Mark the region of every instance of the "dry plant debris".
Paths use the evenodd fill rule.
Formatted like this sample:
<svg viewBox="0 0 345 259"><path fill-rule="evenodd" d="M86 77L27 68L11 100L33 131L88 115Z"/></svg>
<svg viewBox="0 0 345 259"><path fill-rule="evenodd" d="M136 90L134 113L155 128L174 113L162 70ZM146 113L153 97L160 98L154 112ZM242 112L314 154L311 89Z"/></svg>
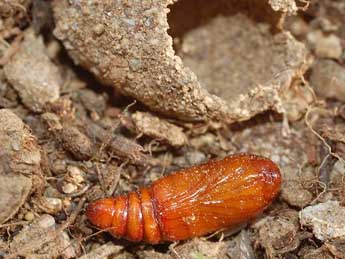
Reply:
<svg viewBox="0 0 345 259"><path fill-rule="evenodd" d="M28 22L28 14L31 3L32 5L32 0L14 0L10 1L4 0L0 0L0 32L1 38L6 38L11 34L19 31L19 27Z"/></svg>
<svg viewBox="0 0 345 259"><path fill-rule="evenodd" d="M129 160L129 162L139 165L145 165L150 163L150 160L144 152L144 148L133 140L131 140L119 134L113 134L110 130L110 132L104 129L100 126L96 124L91 122L87 127L87 129L89 136L98 140L102 143L107 150L115 156L125 159Z"/></svg>
<svg viewBox="0 0 345 259"><path fill-rule="evenodd" d="M69 151L77 160L87 160L92 157L94 148L93 144L89 138L84 134L76 127L72 125L66 125L61 123L59 117L52 113L42 113L42 118L47 124L49 129L55 136L59 143L63 146L65 150Z"/></svg>
<svg viewBox="0 0 345 259"><path fill-rule="evenodd" d="M102 0L0 0L0 258L25 258L155 258L304 259L345 258L344 216L345 194L345 86L344 82L345 56L345 2L337 0L306 1L302 0L173 0L151 1L124 0L118 1ZM279 198L258 218L238 229L180 243L152 246L115 239L91 226L84 214L84 202L132 191L174 171L212 159L240 152L249 152L269 157L278 164L283 175L283 184Z"/></svg>

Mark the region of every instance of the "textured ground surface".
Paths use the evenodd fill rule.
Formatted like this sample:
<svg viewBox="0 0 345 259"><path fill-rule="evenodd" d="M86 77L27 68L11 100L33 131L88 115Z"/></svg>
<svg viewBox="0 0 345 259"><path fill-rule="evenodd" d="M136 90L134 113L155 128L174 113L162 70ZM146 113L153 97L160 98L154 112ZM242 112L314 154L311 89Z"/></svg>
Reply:
<svg viewBox="0 0 345 259"><path fill-rule="evenodd" d="M345 233L344 224L345 202L344 168L345 150L345 53L345 2L336 0L320 0L309 4L285 0L257 1L253 6L247 2L225 1L181 0L168 6L172 11L166 16L168 1L55 1L54 6L43 0L0 1L0 209L0 248L0 258L79 258L244 258L281 258L292 259L345 258ZM278 164L283 176L282 189L278 198L261 216L238 229L174 244L150 245L132 243L114 238L90 225L84 213L85 206L92 200L134 190L176 170L237 152L250 152L268 157ZM271 9L289 13L283 24L280 14ZM227 125L224 120L234 122Z"/></svg>

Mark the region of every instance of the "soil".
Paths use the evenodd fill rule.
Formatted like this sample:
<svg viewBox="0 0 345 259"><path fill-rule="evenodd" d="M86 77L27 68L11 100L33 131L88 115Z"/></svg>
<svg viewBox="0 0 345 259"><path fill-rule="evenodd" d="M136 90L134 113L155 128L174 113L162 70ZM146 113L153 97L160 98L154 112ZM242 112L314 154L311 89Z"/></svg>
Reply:
<svg viewBox="0 0 345 259"><path fill-rule="evenodd" d="M345 231L342 226L345 209L345 26L345 2L337 0L297 1L298 13L286 16L281 29L305 48L306 53L303 68L295 56L290 60L284 49L292 45L273 45L282 38L268 26L250 27L257 19L250 20L239 13L224 16L224 8L210 4L210 8L196 0L181 0L170 6L172 15L168 16L175 50L184 64L192 70L210 94L214 94L224 102L235 103L246 90L256 97L246 103L250 111L243 116L233 116L230 122L195 112L198 119L193 119L194 110L185 117L180 111L169 112L164 106L164 93L145 106L145 98L137 100L135 94L124 96L117 85L112 88L94 73L101 67L89 60L82 61L93 65L80 67L71 53L74 47L59 37L54 36L53 8L48 0L0 0L0 258L228 258L232 259L277 258L345 258ZM117 239L91 225L84 214L88 203L96 199L112 196L135 190L177 170L239 152L252 153L268 157L280 166L283 179L281 192L272 204L258 218L236 229L181 242L152 245ZM279 89L279 102L266 102L262 106L257 103L269 97L250 92L250 85L270 81L270 75L284 70L284 63L299 63L293 78L283 82L285 86ZM230 62L222 57L222 53L232 52L239 47L252 50L233 58ZM183 17L193 11L190 2L205 10L195 16L197 20L183 22ZM241 42L240 34L256 35L257 41ZM93 33L102 34L104 27L92 26ZM271 59L269 49L281 53ZM279 63L276 57L285 57L284 62ZM278 21L278 15L273 15L271 20ZM237 85L229 92L228 85ZM228 29L226 23L235 26ZM79 1L70 1L77 6Z"/></svg>

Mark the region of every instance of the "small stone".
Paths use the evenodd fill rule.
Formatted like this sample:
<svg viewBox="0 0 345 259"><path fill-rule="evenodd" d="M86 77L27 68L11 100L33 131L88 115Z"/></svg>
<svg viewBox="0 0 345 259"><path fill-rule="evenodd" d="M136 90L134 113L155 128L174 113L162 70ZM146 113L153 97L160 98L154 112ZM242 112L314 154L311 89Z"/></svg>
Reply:
<svg viewBox="0 0 345 259"><path fill-rule="evenodd" d="M242 230L235 238L231 240L228 250L227 255L231 258L251 259L255 258L255 255L252 242L251 241L248 233L246 230Z"/></svg>
<svg viewBox="0 0 345 259"><path fill-rule="evenodd" d="M88 169L89 167L89 169L93 167L93 165L92 161L85 161L84 164Z"/></svg>
<svg viewBox="0 0 345 259"><path fill-rule="evenodd" d="M79 167L73 166L68 166L67 170L72 179L73 182L77 184L79 184L85 181L84 177L85 175L85 174Z"/></svg>
<svg viewBox="0 0 345 259"><path fill-rule="evenodd" d="M289 14L290 15L294 15L297 13L298 9L298 8L295 1L293 0L270 0L268 1L271 6L273 10L278 11L284 12Z"/></svg>
<svg viewBox="0 0 345 259"><path fill-rule="evenodd" d="M342 186L342 180L345 174L345 164L340 160L338 160L334 165L332 170L330 173L330 186L331 188L335 187L336 188Z"/></svg>
<svg viewBox="0 0 345 259"><path fill-rule="evenodd" d="M35 217L33 213L30 211L26 213L25 212L24 219L27 221L33 221Z"/></svg>
<svg viewBox="0 0 345 259"><path fill-rule="evenodd" d="M61 199L57 198L53 198L47 197L45 198L46 204L46 206L50 213L55 214L61 211L62 209L62 203Z"/></svg>
<svg viewBox="0 0 345 259"><path fill-rule="evenodd" d="M307 34L309 30L309 25L300 17L293 17L296 19L291 23L290 28L290 29L294 36L303 36Z"/></svg>
<svg viewBox="0 0 345 259"><path fill-rule="evenodd" d="M265 248L267 252L272 253L272 255L277 255L286 253L294 250L299 246L300 242L298 235L299 226L294 222L294 218L290 216L291 217L280 216L276 218L270 218L265 219L263 224L259 230L259 241L261 245Z"/></svg>
<svg viewBox="0 0 345 259"><path fill-rule="evenodd" d="M228 242L222 241L214 242L206 240L196 238L174 248L177 254L182 258L191 258L196 259L203 258L228 258L227 254L228 246L229 246ZM140 258L161 258L154 256L156 255L151 253L147 253Z"/></svg>
<svg viewBox="0 0 345 259"><path fill-rule="evenodd" d="M35 33L31 30L27 30L25 34L24 40L18 52L13 56L11 60L4 68L6 77L19 94L24 104L31 110L35 112L41 112L45 104L49 102L53 102L59 98L62 81L58 68L49 58L46 52L42 37L36 37Z"/></svg>
<svg viewBox="0 0 345 259"><path fill-rule="evenodd" d="M75 184L69 183L65 183L62 187L63 192L67 194L70 194L76 191L78 188Z"/></svg>
<svg viewBox="0 0 345 259"><path fill-rule="evenodd" d="M313 197L312 193L305 189L303 187L298 181L291 181L287 180L289 181L284 181L282 185L281 195L284 200L292 206L296 206L297 207L302 208L310 204L310 203L313 199Z"/></svg>
<svg viewBox="0 0 345 259"><path fill-rule="evenodd" d="M105 28L103 24L96 24L93 28L93 32L98 36L100 36L105 30Z"/></svg>
<svg viewBox="0 0 345 259"><path fill-rule="evenodd" d="M32 226L36 224L41 228L47 229L50 228L55 227L56 222L55 221L54 217L51 217L53 216L46 214L44 214L38 218L33 224Z"/></svg>
<svg viewBox="0 0 345 259"><path fill-rule="evenodd" d="M199 164L206 160L206 155L203 153L199 151L195 150L196 151L191 151L186 153L186 159L190 165L194 165Z"/></svg>
<svg viewBox="0 0 345 259"><path fill-rule="evenodd" d="M39 240L43 240L44 235L45 235L52 230L54 230L56 225L55 220L52 216L47 214L43 214L43 215L39 217L34 220L30 224L25 226L18 234L14 236L13 240L10 245L10 249L15 251L26 250L32 249L32 247L28 248L24 246Z"/></svg>
<svg viewBox="0 0 345 259"><path fill-rule="evenodd" d="M309 42L314 48L315 53L319 58L323 58L340 59L342 54L342 46L340 38L333 34L328 35L324 35L321 31L315 31L317 32L312 32L308 34L307 38Z"/></svg>
<svg viewBox="0 0 345 259"><path fill-rule="evenodd" d="M118 246L113 244L112 242L109 242L100 246L99 244L93 244L89 253L80 257L80 259L84 259L101 258L109 258L110 255L119 253L123 248L122 246Z"/></svg>
<svg viewBox="0 0 345 259"><path fill-rule="evenodd" d="M345 68L336 62L332 60L325 59L321 59L314 64L312 68L310 80L311 84L315 91L318 96L325 98L335 98L341 101L345 101Z"/></svg>
<svg viewBox="0 0 345 259"><path fill-rule="evenodd" d="M31 133L29 127L23 123L21 119L9 109L0 109L0 194L0 224L1 224L11 218L25 202L30 193L32 185L32 175L40 172L41 153L35 137Z"/></svg>
<svg viewBox="0 0 345 259"><path fill-rule="evenodd" d="M318 17L318 19L317 19L320 24L319 25L322 30L322 31L327 32L337 32L335 31L339 30L339 24L333 23L332 21L325 17L321 16L322 17Z"/></svg>
<svg viewBox="0 0 345 259"><path fill-rule="evenodd" d="M56 175L62 174L66 172L66 162L63 160L58 159L56 160L52 163L51 164L51 168L52 172Z"/></svg>
<svg viewBox="0 0 345 259"><path fill-rule="evenodd" d="M76 250L77 242L72 243L68 235L65 231L61 231L56 224L54 217L48 214L44 214L37 218L32 222L21 229L14 237L9 246L9 254L16 254L18 258L27 258L31 259L35 258L77 258Z"/></svg>
<svg viewBox="0 0 345 259"><path fill-rule="evenodd" d="M106 102L106 98L102 95L98 94L95 92L88 89L84 89L79 91L79 98L83 105L90 113L95 112L98 114L102 114L105 110L107 105Z"/></svg>
<svg viewBox="0 0 345 259"><path fill-rule="evenodd" d="M300 211L299 216L301 225L311 227L316 238L322 241L330 240L338 238L345 238L345 208L339 205L338 201L327 201L327 202L307 207Z"/></svg>
<svg viewBox="0 0 345 259"><path fill-rule="evenodd" d="M62 201L63 205L63 209L66 211L70 211L72 207L72 203L70 198L68 197L67 197Z"/></svg>

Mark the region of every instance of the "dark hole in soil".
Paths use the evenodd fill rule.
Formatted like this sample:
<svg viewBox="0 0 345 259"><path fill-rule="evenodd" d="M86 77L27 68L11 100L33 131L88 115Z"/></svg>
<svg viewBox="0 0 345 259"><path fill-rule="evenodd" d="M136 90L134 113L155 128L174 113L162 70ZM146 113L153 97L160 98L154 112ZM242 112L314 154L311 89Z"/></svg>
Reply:
<svg viewBox="0 0 345 259"><path fill-rule="evenodd" d="M174 38L182 38L185 34L194 29L198 27L202 26L206 24L214 18L219 15L227 15L231 14L231 9L230 11L229 6L226 1L222 1L216 0L217 1L194 0L181 0L176 3L170 7L170 12L168 15L168 20L170 28L167 32Z"/></svg>
<svg viewBox="0 0 345 259"><path fill-rule="evenodd" d="M224 16L234 15L239 12L244 13L249 17L257 22L265 22L273 24L279 19L279 14L272 11L266 1L258 0L216 0L212 1L202 0L180 0L169 7L170 11L168 14L168 19L169 27L168 34L174 39L181 39L184 35L190 31L206 24L216 17L221 15Z"/></svg>

